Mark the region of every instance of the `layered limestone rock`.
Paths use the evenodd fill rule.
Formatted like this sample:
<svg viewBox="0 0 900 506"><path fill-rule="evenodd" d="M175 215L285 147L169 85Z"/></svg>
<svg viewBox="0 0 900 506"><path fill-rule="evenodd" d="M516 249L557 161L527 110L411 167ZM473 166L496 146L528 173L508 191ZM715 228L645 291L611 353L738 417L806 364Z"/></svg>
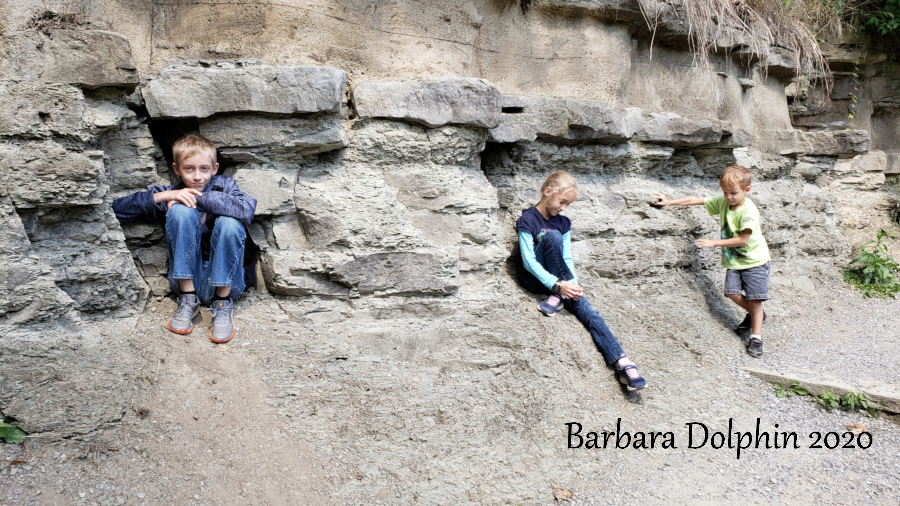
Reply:
<svg viewBox="0 0 900 506"><path fill-rule="evenodd" d="M354 88L353 96L356 112L360 118L390 118L420 123L431 128L448 124L466 124L488 128L494 128L499 122L500 92L489 82L479 79L449 79L431 78L404 82L364 82Z"/></svg>
<svg viewBox="0 0 900 506"><path fill-rule="evenodd" d="M137 69L128 39L119 33L96 30L54 30L47 33L35 30L28 30L12 34L6 38L6 58L0 58L0 73L4 80L23 82L65 83L91 88L111 86L133 89L138 83Z"/></svg>
<svg viewBox="0 0 900 506"><path fill-rule="evenodd" d="M204 118L220 112L261 112L287 114L315 113L324 111L339 112L346 79L343 71L328 67L276 67L243 62L226 62L214 66L177 64L163 69L158 78L152 80L143 92L148 112L153 118L180 118L189 117Z"/></svg>
<svg viewBox="0 0 900 506"><path fill-rule="evenodd" d="M157 178L155 163L158 151L145 126L127 106L127 94L137 85L137 73L128 40L120 34L91 30L27 31L13 33L3 39L0 55L0 280L0 410L0 414L40 437L55 439L80 436L121 418L127 406L121 364L109 357L121 342L93 340L89 346L80 331L81 320L136 314L142 308L148 291L126 244L125 236L109 205L113 192L124 193Z"/></svg>

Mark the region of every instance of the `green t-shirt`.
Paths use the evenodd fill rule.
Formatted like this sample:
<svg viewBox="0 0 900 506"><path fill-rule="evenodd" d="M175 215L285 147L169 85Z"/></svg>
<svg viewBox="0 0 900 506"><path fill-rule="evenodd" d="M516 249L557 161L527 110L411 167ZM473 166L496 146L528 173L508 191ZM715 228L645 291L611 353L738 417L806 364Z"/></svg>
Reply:
<svg viewBox="0 0 900 506"><path fill-rule="evenodd" d="M729 210L729 204L722 195L704 199L704 205L710 215L720 215L721 229L721 239L729 239L740 235L740 230L751 229L751 234L748 244L742 247L722 247L722 264L725 268L735 270L744 270L766 264L771 259L767 244L760 230L760 214L757 207L749 198L745 198L744 204L735 210Z"/></svg>

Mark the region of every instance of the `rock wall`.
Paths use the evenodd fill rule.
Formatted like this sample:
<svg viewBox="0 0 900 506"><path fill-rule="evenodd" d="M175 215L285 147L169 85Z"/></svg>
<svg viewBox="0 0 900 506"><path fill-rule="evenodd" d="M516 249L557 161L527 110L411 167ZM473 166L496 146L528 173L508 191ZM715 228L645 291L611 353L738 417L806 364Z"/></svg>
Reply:
<svg viewBox="0 0 900 506"><path fill-rule="evenodd" d="M35 366L62 371L77 353L114 379L121 369L104 361L104 347L124 344L80 338L78 321L139 313L148 295L166 296L166 247L159 223L118 224L108 204L116 197L172 179L166 161L171 140L195 130L216 142L223 170L260 202L249 234L260 256L261 288L279 297L377 305L399 299L436 307L515 288L513 222L523 208L537 201L537 186L550 171L568 170L579 179L582 198L569 212L578 227L573 248L586 285L616 282L636 289L661 279L690 279L675 288L684 294L715 294L722 277L715 252L696 252L693 239L715 233L713 222L700 209L658 210L649 206L653 190L676 195L716 193L719 172L732 162L750 166L755 178L752 196L764 211L764 232L775 255L774 283L807 287L809 273L846 262L850 241L840 232L855 201L874 198L900 148L896 138L897 76L880 74L866 81L865 112L851 130L831 122L814 129L808 106L800 130L799 94L784 94L793 75L776 53L768 54L769 72L742 53L714 58L710 68L692 67L678 19L668 17L653 58L633 2L534 2L533 10L503 10L491 2L287 2L276 5L156 4L95 1L68 22L47 23L46 2L6 3L0 55L0 273L0 380L0 411L29 430L60 438L83 434L122 415L124 382L109 381L106 390L74 401L71 394L96 378L32 375ZM52 400L59 398L72 405L61 411Z"/></svg>

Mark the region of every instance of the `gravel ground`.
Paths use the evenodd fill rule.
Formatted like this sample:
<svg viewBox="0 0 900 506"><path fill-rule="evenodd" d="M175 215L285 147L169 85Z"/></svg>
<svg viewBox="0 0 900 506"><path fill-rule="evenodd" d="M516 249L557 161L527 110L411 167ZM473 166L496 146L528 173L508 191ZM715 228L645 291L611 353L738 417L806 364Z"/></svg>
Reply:
<svg viewBox="0 0 900 506"><path fill-rule="evenodd" d="M253 291L240 302L236 319L243 329L231 344L215 347L205 337L209 313L192 336L174 336L162 328L174 305L170 299L151 302L141 318L102 324L105 333L123 339L146 364L133 372L136 391L123 420L80 440L2 446L7 464L0 475L0 504L552 504L555 485L573 492L572 504L664 503L669 504L773 503L890 504L900 503L900 428L892 421L844 411L826 412L802 398L776 399L771 386L745 372L745 367L812 372L852 383L862 377L897 384L896 328L900 328L900 302L864 299L833 279L817 279L815 294L781 287L766 306L772 321L765 327L766 353L760 360L747 356L740 339L722 323L734 320L703 294L689 270L670 279L639 286L602 279L588 285L588 294L651 384L641 394L625 393L616 383L579 323L565 313L550 319L537 314L534 300L506 279L467 279L460 295L449 299L373 298L344 301L281 299ZM745 449L738 460L735 448L688 448L687 422L701 422L714 431L753 431L758 417L763 431L796 432L799 448ZM671 432L675 448L662 448L663 434L652 448L567 449L567 422L581 422L584 431L613 431L619 418L624 432ZM870 448L809 449L811 432L845 434L848 423L863 423L873 439Z"/></svg>

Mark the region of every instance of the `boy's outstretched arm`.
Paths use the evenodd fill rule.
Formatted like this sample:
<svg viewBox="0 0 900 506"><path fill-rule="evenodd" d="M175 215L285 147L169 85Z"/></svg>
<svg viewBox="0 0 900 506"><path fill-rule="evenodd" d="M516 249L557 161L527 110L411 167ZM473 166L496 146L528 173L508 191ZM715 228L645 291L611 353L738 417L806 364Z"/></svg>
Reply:
<svg viewBox="0 0 900 506"><path fill-rule="evenodd" d="M679 199L672 200L668 199L661 192L656 192L652 195L658 200L652 205L659 206L670 206L677 205L681 206L700 205L704 205L704 199L697 197L686 197Z"/></svg>

